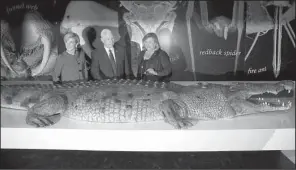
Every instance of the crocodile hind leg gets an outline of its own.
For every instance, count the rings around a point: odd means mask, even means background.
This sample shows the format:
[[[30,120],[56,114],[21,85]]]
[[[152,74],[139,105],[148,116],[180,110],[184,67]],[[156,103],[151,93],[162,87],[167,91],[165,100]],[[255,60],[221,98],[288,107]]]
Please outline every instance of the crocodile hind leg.
[[[292,106],[292,102],[287,99],[282,99],[280,100],[275,98],[273,99],[269,99],[265,101],[251,101],[240,99],[236,99],[232,100],[230,104],[235,112],[236,114],[236,116],[240,116],[258,113],[271,112],[278,111],[282,111],[289,110]]]
[[[174,128],[179,129],[185,129],[193,126],[197,121],[188,117],[188,113],[186,108],[179,105],[173,100],[172,99],[168,99],[164,101],[160,104],[160,110],[161,110],[164,117],[164,121],[167,123],[171,124]]]
[[[31,107],[28,111],[26,119],[26,123],[33,126],[38,127],[43,127],[52,125],[56,123],[60,120],[61,116],[62,113],[66,110],[67,104],[67,100],[66,96],[62,95],[51,95],[51,94],[44,97],[37,103]]]

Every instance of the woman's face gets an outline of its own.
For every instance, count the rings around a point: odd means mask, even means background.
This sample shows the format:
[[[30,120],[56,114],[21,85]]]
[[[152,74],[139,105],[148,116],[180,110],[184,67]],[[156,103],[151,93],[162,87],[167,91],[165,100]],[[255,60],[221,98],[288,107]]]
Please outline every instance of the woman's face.
[[[145,48],[149,51],[151,51],[155,50],[156,46],[156,44],[153,38],[151,37],[147,38],[144,42],[144,44]]]
[[[76,39],[72,38],[68,40],[65,45],[66,45],[66,48],[68,51],[75,50],[77,46],[78,42],[77,43]]]

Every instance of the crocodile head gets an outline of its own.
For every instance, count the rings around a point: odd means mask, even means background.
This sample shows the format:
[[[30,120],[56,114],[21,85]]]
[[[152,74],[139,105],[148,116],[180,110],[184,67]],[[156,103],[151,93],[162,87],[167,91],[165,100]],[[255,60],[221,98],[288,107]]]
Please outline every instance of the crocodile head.
[[[238,99],[233,101],[236,105],[239,100],[241,100],[243,104],[240,104],[245,108],[249,110],[256,110],[262,112],[274,111],[283,110],[287,110],[291,108],[292,106],[292,101],[294,98],[295,86],[293,81],[281,81],[281,82],[274,84],[270,86],[269,85],[259,86],[257,88],[254,86],[250,86],[250,89],[244,91],[241,86],[235,86],[235,88],[231,88],[231,90],[235,90],[234,95],[230,95],[230,99]],[[240,89],[239,93],[236,91]]]
[[[290,108],[291,108],[292,104],[291,100],[293,97],[294,96],[293,93],[292,93],[287,90],[283,90],[277,94],[269,93],[268,92],[256,95],[253,95],[245,100],[250,103],[251,103],[260,107],[264,111],[266,111],[286,110]]]
[[[234,116],[253,114],[265,112],[290,110],[292,106],[292,100],[294,100],[294,90],[295,92],[294,82],[290,81],[283,81],[275,84],[267,84],[260,85],[252,84],[248,90],[244,84],[233,86],[237,88],[230,88],[234,91],[229,92],[229,86],[225,86],[216,84],[202,84],[184,87],[177,90],[166,92],[164,94],[164,101],[161,102],[160,106],[161,110],[170,123],[174,125],[177,128],[187,128],[193,126],[197,121],[195,120],[213,120],[236,117]]]

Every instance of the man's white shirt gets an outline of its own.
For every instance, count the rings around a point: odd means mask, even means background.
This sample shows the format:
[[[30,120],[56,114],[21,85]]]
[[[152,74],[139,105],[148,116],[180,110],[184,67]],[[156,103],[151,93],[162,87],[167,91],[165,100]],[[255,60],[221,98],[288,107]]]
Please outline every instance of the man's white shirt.
[[[113,55],[115,63],[116,61],[116,60],[114,48],[108,48],[104,47],[108,55],[109,58],[110,56],[109,52],[110,53],[111,52],[109,51],[110,49]]]

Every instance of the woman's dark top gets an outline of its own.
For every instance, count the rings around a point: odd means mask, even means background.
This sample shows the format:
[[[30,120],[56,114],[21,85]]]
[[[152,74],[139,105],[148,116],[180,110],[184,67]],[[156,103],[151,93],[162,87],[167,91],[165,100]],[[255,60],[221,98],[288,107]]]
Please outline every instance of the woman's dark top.
[[[148,60],[144,60],[144,55],[146,51],[141,51],[138,57],[138,71],[137,78],[139,79],[155,81],[168,81],[172,73],[172,68],[170,60],[168,54],[164,51],[160,49],[157,49]],[[158,74],[159,75],[153,75],[144,72],[148,69],[151,68],[155,70]]]

